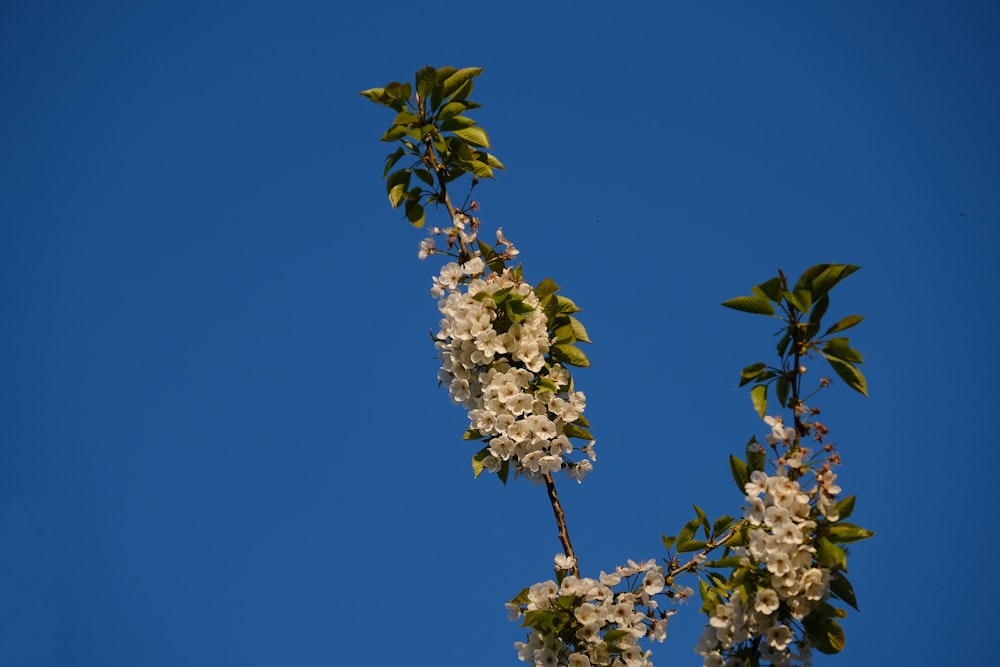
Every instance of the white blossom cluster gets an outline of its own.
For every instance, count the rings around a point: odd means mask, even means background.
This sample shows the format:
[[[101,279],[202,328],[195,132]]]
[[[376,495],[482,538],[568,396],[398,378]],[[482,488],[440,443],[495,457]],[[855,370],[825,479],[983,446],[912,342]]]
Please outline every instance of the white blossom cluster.
[[[482,462],[488,471],[497,472],[506,461],[517,475],[536,479],[565,467],[570,477],[580,482],[592,469],[591,461],[596,459],[592,442],[576,449],[566,434],[566,426],[579,419],[585,408],[586,398],[582,392],[573,391],[570,372],[559,363],[548,365],[545,358],[550,348],[547,320],[531,285],[517,279],[514,271],[508,269],[501,273],[487,273],[482,257],[474,256],[463,264],[452,262],[445,265],[435,279],[431,293],[439,297],[438,307],[443,316],[434,342],[442,362],[438,380],[447,387],[452,400],[466,408],[471,428],[488,441],[488,453]],[[499,293],[516,295],[527,309],[517,321],[510,321],[490,296]],[[567,457],[578,449],[588,457],[574,462]],[[543,378],[548,389],[538,385]]]
[[[704,667],[719,667],[742,664],[737,656],[739,644],[760,636],[761,657],[773,665],[811,665],[811,650],[807,637],[797,637],[798,622],[829,595],[830,570],[817,565],[810,535],[816,527],[814,509],[833,521],[834,496],[841,491],[835,484],[836,475],[826,467],[816,473],[816,486],[808,492],[802,489],[799,480],[789,476],[789,470],[800,470],[802,449],[786,456],[774,475],[769,476],[761,471],[754,471],[745,487],[747,507],[743,516],[754,526],[749,532],[749,545],[744,549],[733,549],[743,557],[744,566],[757,568],[761,574],[756,591],[750,599],[744,600],[738,592],[716,607],[695,650],[704,657]],[[779,419],[767,418],[773,432],[766,438],[771,445],[792,437]]]
[[[599,579],[583,578],[572,575],[564,575],[559,583],[551,580],[532,585],[527,591],[527,602],[516,601],[507,604],[510,619],[515,621],[536,610],[557,610],[568,616],[569,623],[558,635],[531,628],[526,642],[515,642],[520,661],[539,667],[589,667],[593,666],[626,667],[652,667],[649,650],[642,650],[638,640],[649,638],[662,643],[666,636],[667,621],[674,609],[660,610],[657,597],[669,597],[679,602],[694,594],[690,588],[675,590],[667,588],[663,571],[653,560],[639,563],[629,560],[627,566],[620,566],[611,574],[601,573]],[[559,553],[556,558],[556,567],[565,571],[573,567],[573,560]],[[625,580],[625,590],[614,591]]]

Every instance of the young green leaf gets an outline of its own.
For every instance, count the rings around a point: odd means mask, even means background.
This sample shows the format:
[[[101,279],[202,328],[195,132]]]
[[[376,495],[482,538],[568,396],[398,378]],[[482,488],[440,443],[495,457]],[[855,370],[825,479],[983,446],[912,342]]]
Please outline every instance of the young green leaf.
[[[740,296],[728,300],[722,303],[723,306],[749,313],[767,315],[775,315],[774,307],[766,297],[756,296]]]
[[[738,488],[741,493],[745,493],[745,487],[749,480],[749,472],[746,463],[734,455],[731,454],[729,458],[731,475]]]
[[[754,408],[759,415],[763,418],[767,413],[767,385],[757,385],[751,389],[751,397]]]
[[[739,386],[741,387],[757,379],[765,372],[767,367],[764,362],[758,362],[741,369]]]
[[[837,570],[831,574],[830,583],[830,589],[834,596],[846,603],[856,610],[859,610],[856,597],[853,587],[845,575],[842,571]]]
[[[824,336],[845,330],[855,326],[865,319],[863,316],[855,315],[851,315],[844,318],[829,328],[824,334]]]
[[[454,130],[455,135],[459,136],[470,144],[487,148],[491,147],[486,133],[482,128],[476,127],[467,127]]]
[[[867,383],[862,373],[852,364],[835,357],[828,355],[824,350],[823,355],[840,378],[850,387],[867,397]]]
[[[831,526],[828,533],[831,541],[839,543],[849,543],[866,539],[874,536],[874,532],[863,528],[854,524],[845,522],[838,522]]]

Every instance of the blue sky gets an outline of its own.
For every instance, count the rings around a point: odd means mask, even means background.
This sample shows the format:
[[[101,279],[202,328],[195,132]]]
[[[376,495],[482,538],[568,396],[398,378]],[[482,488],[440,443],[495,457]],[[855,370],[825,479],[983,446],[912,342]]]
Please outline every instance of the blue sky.
[[[830,315],[866,314],[851,338],[865,355],[869,400],[837,385],[821,405],[842,455],[841,486],[860,499],[855,519],[879,534],[854,548],[850,571],[863,611],[846,619],[847,649],[819,665],[970,664],[981,657],[990,628],[989,536],[994,530],[990,426],[999,367],[988,345],[999,320],[993,291],[1000,286],[1000,47],[995,38],[1000,13],[992,2],[694,3],[400,3],[6,3],[0,14],[0,295],[4,304],[0,495],[0,663],[11,666],[517,664],[511,644],[522,637],[501,605],[525,585],[547,578],[558,541],[542,487],[472,478],[463,415],[436,386],[436,362],[427,334],[439,317],[427,290],[436,264],[415,259],[420,234],[387,206],[381,176],[388,113],[356,92],[407,77],[424,64],[486,67],[477,84],[478,118],[508,170],[476,191],[486,229],[502,226],[519,247],[529,280],[552,276],[584,310],[592,367],[576,374],[598,442],[596,470],[583,485],[560,484],[575,546],[591,575],[627,559],[661,557],[660,533],[677,531],[696,501],[712,514],[732,513],[742,500],[729,480],[727,457],[764,429],[737,383],[739,369],[773,349],[770,324],[717,305],[784,268],[790,275],[821,261],[863,266],[834,291]],[[655,663],[690,665],[702,619],[694,606],[675,618]]]

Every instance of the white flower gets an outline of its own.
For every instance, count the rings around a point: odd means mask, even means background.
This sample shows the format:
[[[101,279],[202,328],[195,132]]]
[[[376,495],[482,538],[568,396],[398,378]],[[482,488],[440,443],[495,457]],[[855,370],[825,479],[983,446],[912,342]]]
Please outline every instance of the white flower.
[[[757,612],[767,615],[771,614],[778,609],[780,601],[777,594],[774,590],[766,588],[762,588],[757,591],[756,600],[754,607]]]
[[[418,259],[423,260],[427,258],[430,255],[436,252],[435,240],[432,238],[426,238],[420,242],[418,249]]]
[[[655,595],[663,591],[665,584],[665,579],[663,574],[657,570],[651,570],[645,574],[643,585],[643,589],[647,595]]]
[[[555,555],[554,562],[556,569],[564,571],[569,571],[576,565],[576,558],[560,552]]]
[[[767,641],[772,648],[779,650],[784,650],[793,639],[793,634],[790,628],[784,625],[779,624],[771,628],[767,631]]]
[[[772,427],[772,432],[764,437],[768,444],[775,445],[780,442],[790,442],[794,436],[794,429],[784,426],[781,416],[773,417],[767,416],[763,418],[766,424]]]

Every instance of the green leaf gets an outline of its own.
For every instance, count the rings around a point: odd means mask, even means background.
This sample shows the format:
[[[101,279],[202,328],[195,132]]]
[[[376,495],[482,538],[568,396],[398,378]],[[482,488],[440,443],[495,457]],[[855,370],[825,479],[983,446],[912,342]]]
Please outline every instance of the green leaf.
[[[740,296],[725,301],[721,305],[737,310],[754,314],[771,315],[775,314],[774,308],[767,298],[758,296]]]
[[[778,355],[781,357],[784,357],[791,339],[791,334],[785,333],[779,341],[776,347]]]
[[[731,454],[729,458],[731,475],[740,492],[746,494],[745,487],[749,480],[749,472],[746,463],[734,455]]]
[[[456,132],[459,130],[466,128],[470,128],[476,125],[476,121],[464,116],[457,116],[445,119],[440,122],[440,130],[443,132]]]
[[[505,461],[502,461],[498,473],[498,479],[503,483],[501,484],[506,485],[508,480],[510,464],[509,460]]]
[[[810,614],[803,621],[809,639],[815,649],[826,654],[837,654],[845,647],[845,634],[840,625],[832,619],[814,614]]]
[[[767,367],[764,362],[758,362],[741,369],[739,386],[741,387],[757,379],[765,372]]]
[[[416,87],[418,95],[425,100],[430,97],[434,87],[437,82],[437,71],[432,67],[428,65],[419,70],[416,74]]]
[[[763,418],[767,413],[767,385],[757,385],[751,389],[751,397],[754,408],[759,415]]]
[[[820,563],[826,567],[846,570],[846,554],[843,549],[835,544],[823,535],[816,539],[817,558]]]
[[[406,208],[405,212],[410,224],[417,228],[421,228],[425,222],[425,211],[422,205],[409,201],[406,202]]]
[[[390,170],[405,153],[403,147],[398,147],[394,152],[389,154],[386,158],[386,162],[383,173],[383,177],[386,178]]]
[[[478,246],[482,257],[484,261],[491,270],[496,273],[501,273],[505,267],[504,261],[499,257],[492,247],[482,240],[477,238]]]
[[[559,286],[550,278],[544,278],[534,289],[536,296],[541,300],[543,300],[550,295],[553,294],[559,290]]]
[[[408,111],[405,110],[398,113],[393,122],[394,125],[409,125],[419,123],[420,119],[418,116]]]
[[[392,207],[396,208],[403,200],[409,185],[411,173],[410,169],[400,169],[389,175],[386,180],[386,187],[389,200]]]
[[[677,542],[689,542],[694,535],[701,522],[699,518],[695,518],[684,525],[680,531],[677,538]]]
[[[505,168],[501,161],[493,155],[491,154],[480,151],[479,153],[483,158],[487,165],[494,169],[505,169]]]
[[[360,91],[359,94],[376,103],[385,104],[386,94],[384,88],[372,88],[366,90]]]
[[[564,433],[567,437],[581,439],[590,441],[595,440],[589,431],[574,424],[571,423],[564,426]]]
[[[712,527],[712,537],[713,539],[724,532],[736,521],[731,517],[725,515],[715,520]]]
[[[491,147],[490,146],[487,134],[481,127],[467,127],[454,130],[454,134],[462,138],[470,144],[487,148]]]
[[[469,83],[471,89],[471,79],[479,75],[484,69],[474,67],[472,68],[465,68],[452,72],[443,80],[442,89],[443,97],[446,98],[465,85]]]
[[[787,407],[787,400],[791,384],[786,377],[783,376],[778,378],[775,384],[775,389],[777,400],[782,407]]]
[[[428,185],[432,187],[434,186],[434,181],[433,177],[429,171],[425,169],[421,168],[415,168],[411,170],[419,179]]]
[[[487,446],[482,449],[472,456],[472,466],[474,473],[474,477],[478,478],[483,471],[486,470],[486,465],[484,462],[485,458],[490,455],[489,447]]]
[[[824,334],[824,336],[845,330],[855,326],[864,320],[864,316],[856,315],[851,315],[844,318],[829,328]]]
[[[775,303],[779,302],[781,295],[781,281],[779,277],[775,277],[754,287],[751,290],[755,295],[764,297]]]
[[[662,542],[666,550],[669,551],[675,542],[677,538],[676,536],[666,536],[665,534],[661,536]]]
[[[590,343],[591,341],[584,326],[580,321],[569,315],[569,321],[573,331],[576,341]]]
[[[678,553],[688,553],[705,549],[707,545],[705,541],[701,540],[692,540],[694,539],[682,542],[678,541],[676,549]]]
[[[550,348],[550,354],[557,361],[579,367],[585,367],[591,365],[584,352],[574,345],[570,344],[556,344]]]
[[[848,518],[852,515],[855,507],[856,496],[852,495],[840,501],[836,504],[834,509],[839,518],[838,521]]]
[[[530,591],[530,587],[526,587],[519,592],[515,597],[510,600],[510,604],[522,605],[526,605],[530,600],[528,596]]]
[[[828,308],[830,301],[828,295],[823,295],[822,297],[814,301],[813,304],[812,310],[809,316],[808,322],[818,330],[820,323]]]
[[[838,376],[849,386],[865,396],[868,396],[866,380],[861,372],[852,364],[827,354],[824,350],[822,353]]]
[[[702,567],[722,569],[722,568],[729,569],[735,568],[740,566],[742,560],[742,556],[728,556],[713,560],[704,562]]]
[[[466,104],[462,102],[450,102],[443,107],[437,114],[438,120],[443,120],[455,117],[461,115],[466,109]]]
[[[842,337],[828,339],[823,349],[824,354],[828,356],[832,356],[847,362],[854,363],[863,363],[862,355],[856,350],[850,347],[850,338]]]
[[[873,531],[861,527],[851,523],[843,522],[838,522],[830,527],[828,533],[831,541],[839,543],[849,543],[867,539],[875,535]]]
[[[837,570],[832,572],[830,580],[830,589],[834,596],[849,605],[856,610],[859,610],[858,604],[853,587],[842,571]]]
[[[755,436],[751,436],[746,446],[746,459],[748,468],[748,472],[763,471],[765,466],[766,458],[762,447]]]
[[[581,312],[581,308],[577,307],[575,303],[570,299],[561,295],[556,295],[556,300],[559,312],[568,314],[577,312]]]
[[[404,125],[394,125],[387,129],[379,141],[386,142],[390,142],[395,141],[407,135],[410,131],[408,127]]]
[[[703,531],[707,539],[709,537],[710,529],[710,524],[706,514],[700,507],[695,504],[693,507],[700,520]]]
[[[792,292],[783,292],[782,294],[786,301],[801,313],[805,313],[808,312],[811,305],[811,295],[808,290],[796,290]]]
[[[861,267],[843,264],[818,264],[804,271],[798,280],[794,289],[809,289],[815,302],[827,293],[841,280]]]

